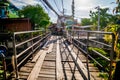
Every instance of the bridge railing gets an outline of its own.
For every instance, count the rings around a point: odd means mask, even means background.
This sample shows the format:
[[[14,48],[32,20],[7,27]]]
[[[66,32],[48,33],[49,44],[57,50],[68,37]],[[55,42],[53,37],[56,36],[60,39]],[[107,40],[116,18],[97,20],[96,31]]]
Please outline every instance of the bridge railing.
[[[110,67],[107,69],[109,70],[103,70],[109,73],[109,80],[112,80],[112,72],[113,68],[112,65],[114,61],[113,59],[114,57],[114,38],[115,40],[114,36],[115,37],[113,33],[112,32],[108,32],[94,31],[78,30],[71,30],[67,32],[66,33],[66,37],[69,41],[69,42],[73,43],[76,47],[86,55],[87,59],[86,58],[88,73],[88,78],[90,78],[89,66],[88,63],[89,65],[88,60],[89,58],[95,62],[102,70],[107,66]],[[109,63],[109,66],[107,65],[105,66],[96,60],[96,56],[97,58],[101,58],[101,60],[103,60],[108,63]],[[105,35],[106,35],[110,35],[111,37],[111,43],[104,42],[106,41],[104,39]],[[108,49],[106,50],[108,51],[106,55],[102,54],[101,53],[99,50],[93,49],[95,48],[99,48],[104,50]]]
[[[14,52],[12,60],[13,59],[12,63],[13,61],[15,75],[16,79],[17,79],[19,75],[18,74],[18,69],[23,63],[24,65],[24,63],[30,56],[32,57],[34,52],[38,49],[41,47],[39,46],[42,46],[48,38],[50,36],[50,32],[46,32],[41,30],[38,30],[34,31],[30,31],[18,32],[14,32],[13,35],[13,47],[14,51],[13,49]]]

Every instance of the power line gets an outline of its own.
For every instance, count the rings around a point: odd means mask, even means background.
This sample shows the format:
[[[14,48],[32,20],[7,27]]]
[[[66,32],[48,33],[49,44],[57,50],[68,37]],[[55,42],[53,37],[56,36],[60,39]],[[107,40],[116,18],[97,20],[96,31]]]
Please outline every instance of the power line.
[[[64,5],[63,0],[61,0],[62,2],[62,4],[63,14],[64,16]]]
[[[59,17],[60,16],[53,8],[49,3],[47,0],[43,0],[48,7]]]
[[[43,5],[48,12],[49,14],[49,9],[46,5],[42,0],[39,0]]]
[[[54,2],[59,12],[61,12],[57,5],[56,1],[54,0]]]

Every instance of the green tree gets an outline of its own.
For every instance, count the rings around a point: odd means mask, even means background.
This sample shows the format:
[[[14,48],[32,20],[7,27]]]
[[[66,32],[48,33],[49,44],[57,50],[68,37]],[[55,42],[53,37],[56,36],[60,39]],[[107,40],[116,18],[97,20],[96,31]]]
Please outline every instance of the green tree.
[[[100,8],[100,29],[104,29],[107,25],[108,23],[114,21],[112,20],[113,16],[112,15],[107,13],[107,10],[108,12],[109,8],[102,8],[104,9]],[[97,27],[98,21],[98,11],[90,11],[90,16],[94,25]],[[111,20],[113,21],[110,21]]]
[[[120,0],[116,0],[116,2],[117,6],[113,9],[113,12],[118,13],[120,13]]]
[[[50,19],[47,13],[45,13],[44,9],[38,4],[36,5],[29,5],[25,6],[19,11],[19,15],[22,16],[27,17],[25,18],[30,18],[32,25],[33,29],[45,28],[48,27],[48,26],[50,22],[49,19],[50,21]],[[47,23],[44,22],[45,20],[46,22]],[[43,25],[44,25],[44,26],[43,27]]]
[[[114,50],[116,53],[116,59],[115,57],[116,60],[120,59],[120,43],[118,39],[119,38],[120,28],[120,15],[118,14],[119,15],[115,15],[113,18],[114,22],[113,23],[108,25],[105,29],[105,31],[113,32],[115,36],[114,46]],[[117,7],[114,8],[113,12],[117,13],[115,14],[120,13],[120,1],[118,0],[116,0],[116,4],[118,4]],[[107,35],[105,35],[105,40],[110,43],[111,43],[111,36]]]
[[[81,25],[83,26],[87,25],[91,25],[92,23],[90,18],[82,18],[81,21]]]

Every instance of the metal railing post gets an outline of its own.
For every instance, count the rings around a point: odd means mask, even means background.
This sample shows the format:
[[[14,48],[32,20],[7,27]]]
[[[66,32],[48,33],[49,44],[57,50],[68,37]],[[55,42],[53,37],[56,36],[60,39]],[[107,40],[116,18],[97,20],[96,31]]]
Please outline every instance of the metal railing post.
[[[70,35],[71,35],[70,38],[71,44],[72,42],[73,34],[73,30],[71,30]]]
[[[73,30],[73,40],[75,36],[74,35],[75,32]]]
[[[14,65],[15,77],[17,80],[19,76],[18,73],[17,60],[17,56],[15,55],[17,55],[16,51],[16,47],[15,38],[15,34],[13,34],[13,47],[14,55],[13,53],[14,57],[14,64],[12,65]]]
[[[33,43],[33,31],[31,34],[32,41],[31,46],[32,44],[32,59],[33,57],[33,51],[34,53],[33,49],[34,51],[33,46],[34,48]]]
[[[6,73],[6,65],[5,56],[2,52],[0,55],[1,55],[0,58],[2,58],[3,69],[4,71],[3,75],[3,79],[6,80],[6,76],[7,78]]]
[[[79,30],[78,32],[78,40],[79,38]]]
[[[3,75],[3,80],[6,80],[7,79],[7,75],[5,74],[7,74],[6,70],[7,72],[6,63],[6,59],[7,51],[7,47],[4,45],[0,45],[0,57],[2,61],[2,64],[3,68],[2,69],[4,70]]]
[[[4,74],[4,80],[6,80],[6,76],[7,78],[6,73],[6,64],[5,57],[3,58],[3,62]]]
[[[112,33],[112,45],[111,43],[112,48],[110,54],[110,65],[109,76],[109,80],[112,80],[112,74],[113,66],[112,68],[113,60],[114,48],[115,35]]]
[[[89,64],[88,60],[89,56],[88,57],[89,53],[89,48],[88,50],[89,46],[89,37],[90,33],[88,31],[87,33],[87,44],[86,48],[87,46],[87,51],[86,60],[87,64],[86,62],[87,68],[88,80],[90,80],[90,75],[89,68]]]

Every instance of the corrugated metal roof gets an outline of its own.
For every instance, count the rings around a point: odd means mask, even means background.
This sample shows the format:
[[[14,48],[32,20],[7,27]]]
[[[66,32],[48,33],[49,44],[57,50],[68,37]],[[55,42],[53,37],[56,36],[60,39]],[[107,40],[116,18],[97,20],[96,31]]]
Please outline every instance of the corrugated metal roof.
[[[86,25],[88,26],[76,26],[74,27],[85,28],[89,28],[93,26],[89,25]]]

